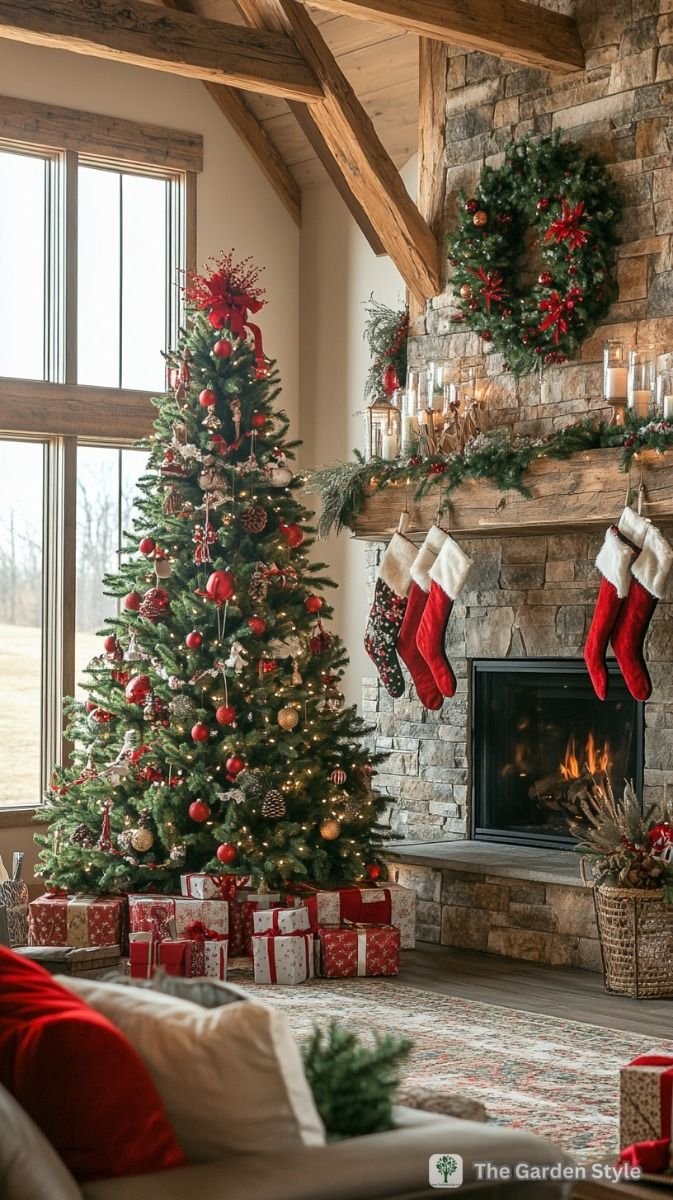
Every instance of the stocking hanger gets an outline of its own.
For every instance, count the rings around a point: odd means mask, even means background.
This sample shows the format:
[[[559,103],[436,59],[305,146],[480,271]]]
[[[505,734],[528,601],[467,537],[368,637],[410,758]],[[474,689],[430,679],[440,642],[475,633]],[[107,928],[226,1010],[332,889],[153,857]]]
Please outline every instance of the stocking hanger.
[[[641,459],[640,464],[640,471],[638,489],[637,513],[641,516],[643,503],[647,503],[643,474],[644,474],[643,464]],[[632,507],[631,497],[632,493],[632,479],[633,459],[629,464],[629,469],[627,486],[625,500],[626,507]]]

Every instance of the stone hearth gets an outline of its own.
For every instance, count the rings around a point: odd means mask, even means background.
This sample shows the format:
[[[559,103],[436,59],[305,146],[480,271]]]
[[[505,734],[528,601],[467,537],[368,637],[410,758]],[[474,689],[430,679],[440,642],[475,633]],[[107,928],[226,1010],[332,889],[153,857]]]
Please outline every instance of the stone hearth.
[[[600,971],[601,960],[592,893],[580,880],[578,857],[574,853],[467,841],[392,845],[387,854],[391,878],[417,893],[417,937],[421,941],[484,951],[530,961]]]

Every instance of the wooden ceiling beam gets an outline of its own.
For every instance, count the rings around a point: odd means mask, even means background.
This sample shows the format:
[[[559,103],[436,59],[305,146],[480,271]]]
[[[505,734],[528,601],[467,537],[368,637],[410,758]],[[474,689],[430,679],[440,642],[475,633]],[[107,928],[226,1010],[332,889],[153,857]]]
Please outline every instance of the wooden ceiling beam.
[[[235,89],[226,85],[211,83],[204,81],[203,85],[228,121],[245,144],[297,226],[301,228],[301,190],[274,143],[241,94]],[[194,5],[193,0],[160,0],[165,8],[200,15],[198,5]]]
[[[321,96],[321,86],[292,39],[285,33],[246,28],[163,8],[140,0],[6,0],[0,0],[0,37],[93,56],[219,84],[226,84],[304,102]]]
[[[584,54],[576,23],[572,18],[546,8],[536,7],[524,0],[310,0],[323,9],[338,14],[390,24],[406,32],[444,42],[467,51],[479,51],[529,66],[566,73],[583,69]]]
[[[237,8],[254,27],[286,33],[294,38],[301,53],[322,85],[324,98],[309,105],[309,114],[340,173],[411,292],[422,302],[437,294],[440,287],[440,256],[438,242],[407,192],[398,170],[380,141],[371,121],[306,10],[293,0],[236,0]]]

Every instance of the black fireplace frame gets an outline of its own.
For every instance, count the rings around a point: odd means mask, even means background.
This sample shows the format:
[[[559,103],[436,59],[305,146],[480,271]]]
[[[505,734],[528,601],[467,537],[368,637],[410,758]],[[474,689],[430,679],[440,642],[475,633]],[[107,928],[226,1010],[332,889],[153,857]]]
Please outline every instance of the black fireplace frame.
[[[490,826],[481,828],[477,822],[478,798],[481,794],[481,758],[477,745],[477,733],[474,710],[477,676],[482,672],[498,673],[529,672],[542,668],[549,673],[568,674],[573,673],[586,675],[587,669],[583,659],[537,658],[514,659],[472,659],[471,664],[470,720],[471,807],[470,816],[471,837],[476,840],[506,844],[527,845],[532,847],[567,850],[575,844],[571,836],[563,837],[544,835],[513,834],[511,830],[499,830]],[[637,793],[642,796],[644,769],[645,703],[636,701],[635,734],[637,769],[634,781]],[[619,668],[614,660],[608,659],[607,664],[609,679],[621,679]]]

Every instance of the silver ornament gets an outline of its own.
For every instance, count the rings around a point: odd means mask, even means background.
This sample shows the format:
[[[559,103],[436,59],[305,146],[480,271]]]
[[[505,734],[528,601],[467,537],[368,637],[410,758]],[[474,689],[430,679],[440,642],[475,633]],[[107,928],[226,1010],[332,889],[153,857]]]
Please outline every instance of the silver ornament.
[[[187,719],[195,710],[196,706],[193,700],[187,696],[181,695],[170,701],[168,707],[172,715],[179,719]]]

